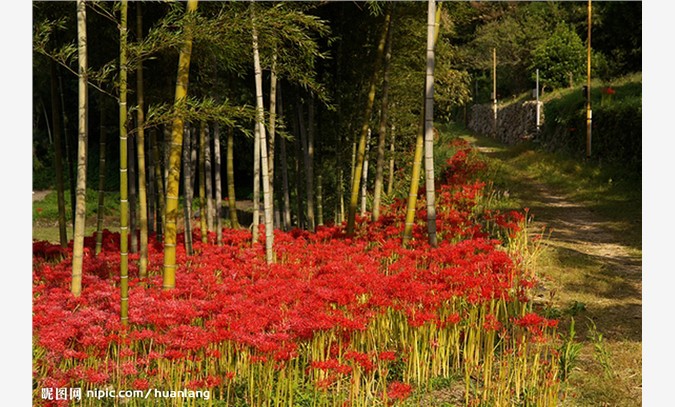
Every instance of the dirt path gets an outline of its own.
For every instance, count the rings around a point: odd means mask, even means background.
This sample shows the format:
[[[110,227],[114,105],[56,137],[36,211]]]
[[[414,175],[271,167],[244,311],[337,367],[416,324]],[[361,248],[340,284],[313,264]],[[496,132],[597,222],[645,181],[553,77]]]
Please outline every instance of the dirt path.
[[[545,229],[549,235],[545,243],[552,253],[556,264],[550,260],[540,265],[544,276],[550,277],[547,289],[556,291],[558,306],[565,307],[572,305],[583,306],[605,336],[612,339],[641,341],[642,268],[640,251],[625,245],[612,227],[611,223],[602,218],[588,206],[575,202],[552,188],[534,179],[524,180],[527,192],[521,192],[520,198],[533,216],[533,227],[540,230]],[[495,153],[494,149],[477,146],[478,150],[489,156]],[[560,263],[567,265],[568,270],[554,270]]]
[[[550,275],[552,281],[548,288],[556,290],[560,307],[583,306],[588,317],[593,319],[598,329],[607,339],[618,340],[641,341],[642,285],[641,255],[633,249],[624,245],[612,231],[608,223],[587,207],[573,202],[542,184],[531,182],[533,193],[528,199],[531,203],[530,210],[534,217],[533,225],[537,228],[546,228],[550,234],[546,242],[554,255],[564,264],[570,265],[568,270],[547,270],[546,264],[542,265],[544,273]]]
[[[641,405],[642,323],[642,269],[641,248],[627,245],[628,239],[618,233],[616,225],[600,216],[592,207],[578,202],[535,179],[519,180],[515,194],[533,217],[532,228],[538,231],[545,230],[544,251],[537,263],[538,273],[544,282],[540,300],[551,300],[553,307],[559,310],[561,317],[561,332],[567,335],[570,316],[574,316],[576,328],[576,340],[584,345],[570,382],[570,397],[562,404],[566,406],[592,405],[633,407]],[[477,147],[483,154],[499,159],[499,154],[491,148]],[[605,366],[598,359],[598,350],[606,350],[610,356]],[[597,333],[602,334],[602,340],[598,341]]]

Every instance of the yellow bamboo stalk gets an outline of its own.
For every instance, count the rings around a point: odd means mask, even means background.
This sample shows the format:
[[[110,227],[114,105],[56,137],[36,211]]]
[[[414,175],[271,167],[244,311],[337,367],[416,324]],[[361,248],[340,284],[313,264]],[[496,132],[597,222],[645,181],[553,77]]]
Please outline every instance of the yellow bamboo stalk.
[[[143,67],[141,61],[136,70],[137,92],[137,101],[138,105],[137,114],[137,133],[136,137],[138,176],[138,190],[140,221],[140,246],[139,269],[139,277],[143,278],[147,276],[148,257],[148,209],[146,181],[145,146],[144,123],[144,104]],[[136,19],[137,25],[137,38],[139,42],[142,40],[143,29],[142,20],[142,2],[138,2]]]
[[[129,209],[128,194],[127,154],[128,150],[126,122],[127,122],[127,23],[128,1],[123,0],[121,8],[120,39],[120,88],[119,111],[120,153],[120,265],[120,317],[122,325],[128,325],[128,213]]]
[[[179,54],[178,69],[174,101],[175,114],[172,125],[171,141],[169,163],[169,174],[166,193],[166,218],[164,244],[163,287],[166,291],[175,288],[176,254],[176,227],[178,212],[178,199],[182,140],[184,121],[180,110],[185,103],[188,85],[190,60],[192,48],[192,31],[189,25],[184,42]],[[198,0],[188,0],[186,14],[195,13],[197,8]]]

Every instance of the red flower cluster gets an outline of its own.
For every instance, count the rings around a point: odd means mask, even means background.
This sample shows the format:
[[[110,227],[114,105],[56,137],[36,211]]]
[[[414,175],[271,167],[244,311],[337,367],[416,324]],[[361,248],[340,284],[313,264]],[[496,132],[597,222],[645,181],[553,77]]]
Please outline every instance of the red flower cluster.
[[[412,385],[396,381],[389,384],[388,390],[388,397],[393,400],[404,400],[408,398],[411,394],[413,389]]]

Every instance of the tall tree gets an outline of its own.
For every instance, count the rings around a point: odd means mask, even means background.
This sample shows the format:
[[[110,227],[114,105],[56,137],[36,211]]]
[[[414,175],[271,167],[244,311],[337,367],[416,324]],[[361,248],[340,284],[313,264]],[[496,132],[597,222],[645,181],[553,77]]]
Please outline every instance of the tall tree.
[[[185,38],[179,54],[178,69],[174,101],[174,117],[172,123],[169,169],[169,174],[166,193],[166,217],[164,246],[163,289],[168,290],[175,288],[176,254],[176,226],[178,207],[178,200],[181,152],[184,122],[182,109],[186,102],[189,75],[190,57],[191,58],[194,21],[190,21],[185,32]],[[186,12],[188,16],[195,14],[199,0],[188,0]]]
[[[384,52],[385,44],[389,27],[389,22],[391,18],[391,9],[387,8],[382,32],[380,36],[369,86],[369,91],[364,113],[363,122],[360,133],[356,159],[351,186],[351,194],[349,206],[347,228],[346,232],[348,236],[353,236],[354,232],[356,211],[358,203],[360,185],[365,157],[367,136],[369,124],[375,97],[377,81],[379,75],[381,63]]]
[[[77,170],[76,200],[75,207],[73,250],[71,291],[74,296],[79,297],[81,292],[83,261],[84,232],[86,215],[86,175],[87,157],[88,119],[87,56],[87,40],[86,7],[85,0],[77,0],[77,30],[78,38],[77,42],[78,66],[78,137]]]

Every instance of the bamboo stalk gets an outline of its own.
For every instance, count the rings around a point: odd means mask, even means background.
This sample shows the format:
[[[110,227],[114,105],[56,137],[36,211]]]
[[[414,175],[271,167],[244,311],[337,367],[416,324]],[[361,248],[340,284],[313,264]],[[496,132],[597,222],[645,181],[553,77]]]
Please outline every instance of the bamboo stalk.
[[[163,235],[165,222],[165,196],[164,183],[162,179],[162,171],[159,150],[157,142],[156,131],[155,129],[150,129],[150,143],[152,147],[152,154],[154,166],[154,170],[155,192],[157,200],[156,203],[156,221],[157,225],[156,232],[156,238],[160,243],[163,239]]]
[[[288,163],[287,161],[288,157],[286,147],[286,141],[284,137],[280,137],[280,155],[282,178],[283,211],[282,220],[283,230],[289,230],[291,226],[290,197],[288,181]],[[283,118],[283,103],[281,90],[281,86],[277,86],[277,90],[279,117]]]
[[[229,217],[232,228],[238,228],[240,227],[237,214],[234,177],[234,128],[229,126],[228,131],[226,158],[226,164],[228,196]]]
[[[307,215],[307,228],[313,232],[315,225],[314,200],[313,183],[313,147],[313,143],[309,143],[308,131],[304,123],[304,112],[302,108],[302,101],[298,97],[297,107],[298,121],[301,147],[302,147],[304,167],[305,171],[305,180],[306,186],[305,191],[306,195]],[[312,127],[312,122],[309,122],[309,127]]]
[[[199,146],[199,199],[200,219],[201,239],[202,243],[207,243],[208,239],[207,211],[206,180],[206,126],[205,122],[201,122],[199,133],[200,137]]]
[[[121,8],[120,41],[120,101],[119,105],[120,159],[120,255],[121,259],[120,264],[120,318],[123,326],[128,325],[128,209],[128,180],[127,155],[128,151],[127,140],[127,54],[127,22],[128,0],[123,0]]]
[[[221,215],[222,211],[222,192],[221,169],[221,158],[220,135],[220,127],[217,121],[214,125],[214,132],[213,136],[214,146],[214,161],[215,183],[215,205],[216,227],[217,244],[221,247],[223,243],[222,217]]]
[[[99,161],[98,198],[97,221],[96,243],[95,250],[96,255],[100,254],[102,249],[103,231],[103,225],[105,209],[104,203],[105,195],[104,189],[105,187],[105,167],[106,159],[105,155],[106,145],[106,133],[104,125],[104,111],[103,98],[100,99],[100,119],[99,152]]]
[[[433,99],[434,91],[435,46],[441,7],[436,8],[436,0],[428,0],[427,43],[426,59],[427,59],[425,90],[425,106],[424,143],[425,165],[425,181],[427,208],[427,223],[429,244],[433,247],[437,246],[436,225],[435,190],[433,149],[434,137],[434,103]]]
[[[395,166],[395,125],[392,124],[390,132],[391,136],[390,150],[388,182],[387,189],[387,195],[391,195],[393,191],[394,176]]]
[[[273,205],[270,187],[269,168],[266,134],[265,133],[262,82],[262,72],[259,55],[257,30],[254,12],[252,18],[253,34],[253,44],[254,64],[255,78],[257,119],[259,130],[259,137],[260,157],[262,164],[262,179],[265,227],[266,235],[265,239],[266,253],[266,260],[268,264],[275,262],[274,247],[273,220]]]
[[[189,126],[185,130],[184,134],[183,157],[183,167],[184,195],[185,199],[184,208],[184,236],[186,255],[191,256],[195,253],[193,252],[192,231],[192,187],[193,183],[190,159],[192,130]]]
[[[213,186],[213,172],[211,146],[211,127],[207,124],[205,128],[204,163],[205,181],[206,203],[206,209],[207,231],[211,233],[214,229],[214,209]]]
[[[74,226],[71,292],[75,297],[79,297],[81,292],[83,260],[84,233],[86,210],[86,179],[88,124],[87,116],[88,112],[87,65],[86,7],[84,0],[77,0],[78,60],[78,142],[77,165],[77,179]]]
[[[145,122],[144,109],[144,103],[143,66],[141,61],[136,69],[137,101],[138,106],[137,113],[137,128],[136,141],[138,176],[138,185],[140,236],[139,277],[143,278],[147,276],[148,256],[148,202],[146,184],[146,162],[144,126]],[[136,19],[137,37],[139,43],[142,39],[143,32],[142,17],[142,2],[138,2]]]
[[[51,59],[50,66],[50,83],[52,116],[52,126],[54,129],[54,147],[55,151],[54,158],[54,165],[56,181],[58,213],[59,239],[61,247],[67,248],[68,244],[66,223],[64,186],[63,171],[62,132],[61,113],[62,107],[58,96],[57,75],[57,69],[56,62]]]
[[[175,285],[176,257],[176,224],[178,201],[178,187],[180,172],[180,165],[183,129],[184,125],[183,117],[180,111],[186,100],[189,75],[189,69],[192,46],[192,31],[188,25],[183,46],[179,54],[178,69],[174,102],[174,107],[176,111],[172,124],[172,139],[169,162],[170,166],[166,194],[166,230],[164,244],[163,288],[166,290],[173,289]],[[196,12],[198,0],[188,0],[186,14],[190,14]]]

